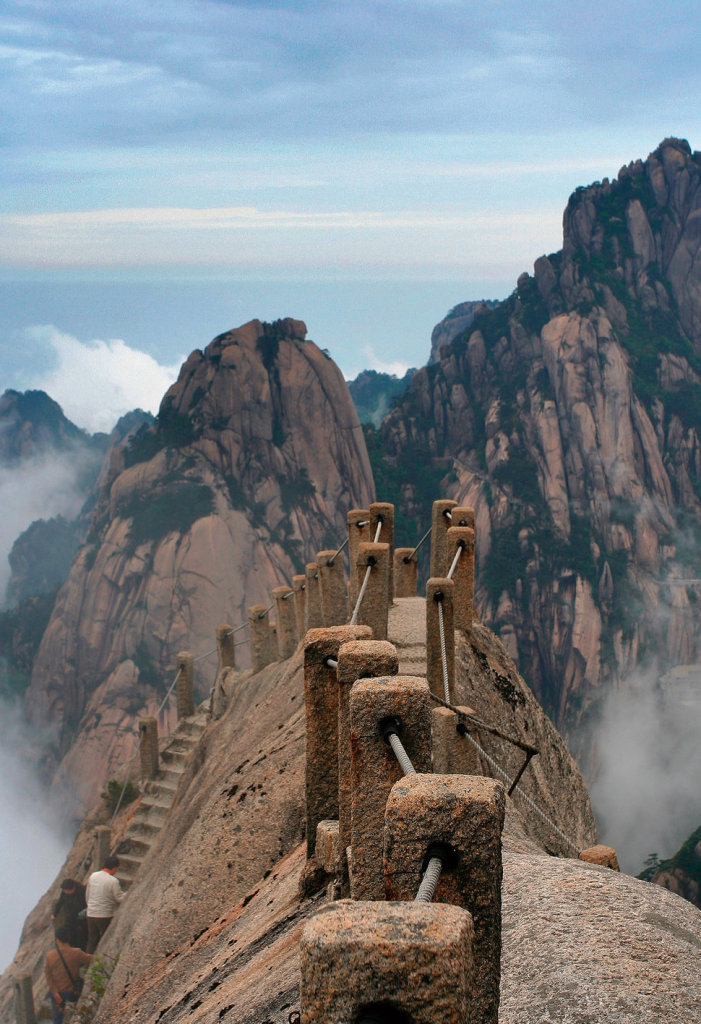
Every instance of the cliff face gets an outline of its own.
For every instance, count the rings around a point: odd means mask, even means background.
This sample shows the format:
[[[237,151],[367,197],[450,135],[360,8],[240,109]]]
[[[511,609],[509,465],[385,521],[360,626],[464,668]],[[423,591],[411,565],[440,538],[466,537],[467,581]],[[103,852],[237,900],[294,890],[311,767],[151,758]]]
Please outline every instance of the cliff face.
[[[616,179],[576,190],[565,211],[563,250],[535,262],[534,275],[522,274],[514,294],[492,309],[474,308],[472,326],[440,349],[438,361],[415,373],[409,393],[382,423],[384,465],[399,466],[425,450],[445,473],[443,491],[475,508],[479,614],[499,633],[516,663],[560,728],[574,735],[607,689],[621,684],[642,660],[656,660],[664,668],[698,659],[699,639],[694,590],[667,584],[673,577],[699,576],[697,551],[701,533],[701,154],[692,154],[687,143],[665,140],[649,158],[624,167]],[[420,484],[408,480],[406,487],[420,505]]]
[[[54,773],[54,786],[78,795],[79,803],[93,801],[113,766],[123,764],[134,748],[136,716],[154,710],[171,681],[176,652],[187,648],[197,655],[211,648],[216,623],[244,623],[249,603],[268,602],[271,587],[290,580],[319,549],[340,543],[345,531],[346,509],[373,499],[373,481],[360,426],[339,369],[312,343],[304,340],[307,329],[298,321],[286,320],[267,325],[254,321],[213,341],[204,352],[195,351],[183,365],[177,383],[165,394],[156,425],[143,428],[129,443],[115,450],[104,473],[88,536],[59,595],[35,661],[25,708],[34,725],[51,728],[56,741],[43,752],[47,774]],[[216,660],[208,661],[199,682],[203,694],[208,692]],[[240,662],[246,664],[246,647],[239,648]]]

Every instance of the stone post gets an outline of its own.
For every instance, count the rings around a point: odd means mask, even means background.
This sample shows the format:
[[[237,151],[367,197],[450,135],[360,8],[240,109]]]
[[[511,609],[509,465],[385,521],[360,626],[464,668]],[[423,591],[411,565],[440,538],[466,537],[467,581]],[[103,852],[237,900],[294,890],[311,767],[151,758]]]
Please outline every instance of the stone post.
[[[416,772],[431,772],[431,726],[429,690],[425,680],[407,675],[361,680],[354,684],[350,694],[352,819],[351,830],[352,862],[349,866],[352,898],[366,900],[383,899],[385,894],[383,874],[383,836],[385,807],[392,785],[404,775],[393,750],[383,735],[381,723],[390,718],[397,722],[399,736]]]
[[[230,625],[218,625],[215,630],[219,661],[219,671],[221,672],[228,668],[235,668],[235,641],[233,629]]]
[[[448,531],[448,549],[451,562],[457,552],[458,548],[462,548],[462,552],[457,562],[452,578],[455,584],[454,601],[454,620],[455,628],[470,631],[472,627],[474,599],[474,552],[475,546],[474,529],[464,526],[453,526]]]
[[[460,906],[471,914],[474,924],[474,972],[472,982],[473,1006],[471,1020],[478,1024],[498,1024],[501,941],[501,901],[502,867],[501,843],[506,799],[502,784],[492,779],[465,776],[428,774],[408,776],[395,783],[386,806],[384,864],[387,900],[414,900],[430,855],[442,850],[445,859],[435,896],[436,902]]]
[[[317,553],[316,558],[319,574],[322,615],[325,626],[330,626],[346,624],[348,619],[345,578],[342,557],[333,550],[325,550]]]
[[[296,625],[295,610],[293,602],[294,590],[288,586],[282,586],[273,589],[272,594],[276,609],[277,625],[277,636],[279,659],[284,660],[291,657],[294,653],[297,645],[296,640]]]
[[[452,524],[452,510],[458,503],[448,499],[435,500],[432,507],[432,525],[431,542],[430,577],[443,577],[447,574],[449,567],[447,560],[447,530]]]
[[[471,1019],[469,997],[472,962],[473,928],[469,913],[457,907],[437,904],[416,903],[358,902],[344,900],[324,906],[305,924],[300,945],[301,988],[300,986],[301,1024],[353,1024],[364,1021],[405,1021],[414,1024],[461,1024]]]
[[[108,826],[97,826],[94,833],[95,845],[95,851],[93,856],[92,871],[102,870],[105,861],[110,854],[111,850],[111,828]]]
[[[253,673],[259,672],[271,662],[270,627],[267,612],[267,606],[259,604],[250,607],[248,612],[249,622],[249,631],[251,658],[251,664]]]
[[[33,995],[33,985],[31,975],[23,975],[16,979],[14,983],[15,997],[15,1011],[17,1024],[36,1024],[36,1018]]]
[[[395,510],[393,504],[384,502],[375,502],[370,504],[370,531],[372,541],[376,537],[378,526],[381,522],[381,527],[378,542],[389,544],[388,570],[389,574],[388,592],[390,603],[393,599],[394,593],[393,565],[394,561],[394,524]]]
[[[370,631],[366,626],[342,626],[308,630],[304,642],[304,677],[306,728],[306,837],[308,858],[313,856],[318,822],[327,819],[338,820],[338,734],[339,694],[335,667],[327,666],[328,659],[338,660],[339,647],[346,641],[370,638]]]
[[[348,547],[349,561],[349,603],[352,611],[355,606],[359,590],[355,569],[357,564],[359,547],[360,543],[372,541],[370,533],[370,514],[369,509],[353,509],[348,512],[347,517],[349,543]]]
[[[306,574],[293,575],[292,584],[295,593],[294,600],[297,637],[298,643],[304,639],[306,628]]]
[[[440,618],[439,605],[442,610],[443,630],[446,658],[449,695],[454,691],[455,667],[455,644],[453,611],[454,583],[452,579],[442,578],[432,578],[427,581],[426,602],[426,640],[427,678],[431,692],[446,700],[440,628]]]
[[[178,674],[176,687],[177,709],[177,720],[194,715],[194,658],[191,652],[183,651],[178,653],[176,660],[176,667]]]
[[[308,563],[305,568],[306,603],[306,613],[305,632],[313,628],[321,628],[323,625],[319,572],[316,563]]]
[[[398,672],[398,656],[395,646],[387,641],[375,640],[360,640],[345,643],[339,648],[337,677],[339,692],[338,748],[339,825],[341,842],[344,852],[351,842],[352,805],[351,770],[350,696],[353,685],[358,679],[395,676]]]
[[[395,598],[413,597],[417,596],[418,578],[418,557],[411,557],[414,548],[396,548],[394,552],[394,594]]]
[[[372,567],[361,604],[358,610],[357,622],[370,625],[375,639],[387,639],[390,596],[389,591],[389,562],[390,552],[389,545],[385,543],[360,543],[356,570],[359,594],[363,585],[368,567]]]
[[[475,530],[475,513],[473,507],[456,505],[452,510],[452,519],[450,523],[451,527],[467,527]]]
[[[157,719],[153,717],[142,717],[139,721],[140,753],[140,762],[141,776],[144,780],[153,778],[158,774],[159,766],[158,727]]]
[[[439,706],[432,707],[433,769],[436,774],[474,775],[481,776],[486,773],[479,756],[472,744],[458,730],[457,726],[462,723],[479,743],[479,738],[474,727],[465,719],[460,719],[452,710]],[[473,709],[460,705],[459,710],[466,714],[475,714]]]

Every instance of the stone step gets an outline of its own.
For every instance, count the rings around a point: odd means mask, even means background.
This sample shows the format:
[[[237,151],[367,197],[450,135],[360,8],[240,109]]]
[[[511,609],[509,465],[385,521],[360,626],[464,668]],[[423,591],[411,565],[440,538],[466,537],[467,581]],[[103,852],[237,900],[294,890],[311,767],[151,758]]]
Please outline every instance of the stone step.
[[[117,848],[117,856],[121,859],[123,855],[135,856],[143,859],[149,853],[151,846],[151,842],[132,833],[130,828]]]
[[[118,874],[123,874],[126,876],[135,877],[143,861],[143,857],[134,856],[130,856],[118,854],[120,864],[119,865]]]
[[[156,824],[147,820],[142,820],[135,814],[130,824],[126,834],[127,838],[133,836],[144,841],[152,845],[161,830],[161,823]],[[164,821],[167,814],[163,814]]]
[[[136,811],[132,819],[132,824],[141,826],[144,825],[154,827],[159,831],[166,819],[170,809],[171,803],[163,803],[153,802],[150,797],[146,803],[143,799],[141,805]]]
[[[191,753],[192,747],[184,750],[182,748],[176,749],[170,747],[159,754],[161,763],[170,767],[182,766],[184,768],[187,761]]]

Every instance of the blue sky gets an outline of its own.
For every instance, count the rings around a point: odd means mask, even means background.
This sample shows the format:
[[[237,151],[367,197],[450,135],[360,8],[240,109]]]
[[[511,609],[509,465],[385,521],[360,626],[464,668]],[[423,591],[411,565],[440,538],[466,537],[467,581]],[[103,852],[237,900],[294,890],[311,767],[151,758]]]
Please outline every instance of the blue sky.
[[[504,297],[540,254],[560,248],[562,211],[573,188],[617,173],[622,164],[649,153],[668,134],[699,142],[699,21],[696,5],[619,2],[412,0],[336,2],[228,2],[224,0],[5,0],[0,15],[0,144],[0,371],[11,386],[38,385],[62,364],[47,327],[84,345],[118,339],[168,367],[219,332],[252,317],[296,316],[307,321],[311,336],[351,375],[364,365],[397,368],[426,361],[431,326],[454,304],[469,298]],[[187,286],[188,309],[177,300]]]

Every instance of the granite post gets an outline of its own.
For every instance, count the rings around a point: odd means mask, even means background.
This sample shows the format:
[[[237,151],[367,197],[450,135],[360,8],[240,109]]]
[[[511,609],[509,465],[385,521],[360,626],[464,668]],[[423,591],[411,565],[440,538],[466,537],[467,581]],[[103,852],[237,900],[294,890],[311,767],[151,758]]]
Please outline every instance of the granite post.
[[[360,595],[369,566],[371,569],[358,612],[356,621],[370,626],[375,639],[387,639],[390,597],[389,592],[389,569],[390,549],[388,543],[360,543],[356,571]]]
[[[319,573],[322,617],[325,626],[330,626],[346,624],[348,619],[345,576],[342,557],[333,550],[325,550],[317,553],[316,559]]]
[[[434,502],[432,508],[432,525],[431,542],[430,577],[443,577],[447,574],[449,567],[449,561],[447,565],[447,531],[452,523],[452,510],[458,503],[448,499],[441,499]]]
[[[442,699],[446,700],[445,683],[443,665],[443,647],[441,643],[440,620],[442,610],[443,634],[447,674],[449,700],[454,688],[455,668],[454,603],[454,583],[452,579],[442,578],[432,578],[427,581],[426,602],[426,640],[427,678],[431,691]]]
[[[304,642],[304,678],[306,729],[306,773],[305,777],[307,826],[306,835],[308,859],[314,854],[317,825],[321,820],[338,820],[338,738],[339,692],[335,667],[327,665],[329,658],[337,662],[340,645],[349,641],[370,638],[370,630],[364,626],[341,626],[312,629],[307,632]]]
[[[351,690],[350,703],[351,746],[351,834],[352,862],[349,866],[352,898],[364,900],[383,899],[385,894],[383,874],[383,838],[385,806],[392,787],[403,774],[394,752],[384,736],[382,726],[385,721],[392,720],[396,723],[398,735],[416,772],[431,772],[431,726],[429,689],[424,679],[408,676],[390,676],[356,681]]]
[[[414,900],[429,858],[434,855],[442,856],[443,864],[435,895],[436,902],[460,906],[471,914],[474,924],[474,972],[472,984],[472,1020],[477,1024],[498,1024],[501,939],[502,834],[506,799],[502,784],[492,779],[469,776],[427,774],[406,776],[394,785],[387,801],[385,817],[384,868],[387,900]]]
[[[176,668],[178,673],[176,686],[177,716],[178,721],[194,714],[194,658],[191,652],[181,650],[176,657]]]

